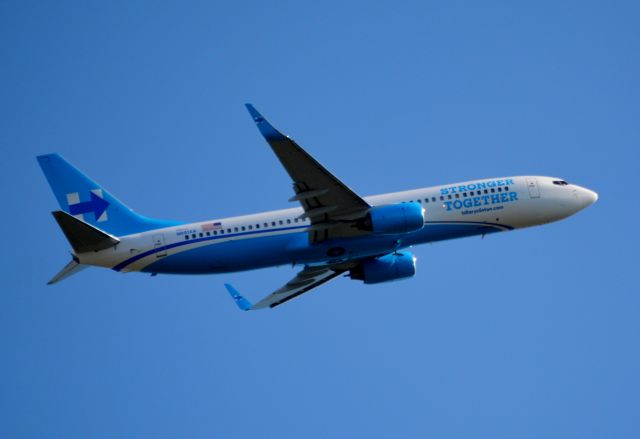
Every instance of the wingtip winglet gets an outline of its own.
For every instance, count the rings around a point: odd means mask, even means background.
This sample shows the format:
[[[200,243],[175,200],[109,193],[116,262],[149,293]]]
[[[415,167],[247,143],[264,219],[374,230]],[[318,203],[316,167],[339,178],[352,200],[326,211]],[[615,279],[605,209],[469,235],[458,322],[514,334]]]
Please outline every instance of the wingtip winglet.
[[[270,126],[269,122],[265,119],[259,111],[250,103],[246,103],[245,106],[250,114],[255,123],[257,124],[261,131],[262,131],[261,125],[262,127],[266,122],[266,125]]]
[[[236,304],[241,310],[246,311],[251,310],[253,306],[252,303],[242,296],[232,285],[228,284],[223,284]]]
[[[255,120],[261,118],[262,116],[251,103],[245,103],[245,106],[250,114],[254,119]]]
[[[252,104],[246,102],[245,106],[253,119],[262,135],[268,140],[278,140],[286,138],[285,136],[272,126]]]

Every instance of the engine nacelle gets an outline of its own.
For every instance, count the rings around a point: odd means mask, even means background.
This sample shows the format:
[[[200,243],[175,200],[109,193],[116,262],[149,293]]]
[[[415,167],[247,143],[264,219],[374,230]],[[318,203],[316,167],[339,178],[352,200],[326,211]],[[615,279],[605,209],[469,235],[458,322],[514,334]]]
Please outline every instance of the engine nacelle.
[[[407,233],[419,230],[424,226],[424,208],[418,203],[403,203],[400,204],[372,207],[361,225],[362,229],[378,234],[398,234]]]
[[[366,284],[372,284],[385,282],[414,276],[416,272],[416,260],[412,253],[401,253],[389,254],[378,258],[365,260],[357,267],[351,270],[350,275],[352,279],[362,280]]]

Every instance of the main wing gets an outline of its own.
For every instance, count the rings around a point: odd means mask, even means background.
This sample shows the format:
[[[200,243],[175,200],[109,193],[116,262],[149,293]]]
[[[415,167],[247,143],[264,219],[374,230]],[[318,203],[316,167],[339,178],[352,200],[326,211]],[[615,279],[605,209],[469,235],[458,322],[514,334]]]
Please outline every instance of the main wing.
[[[353,227],[353,220],[364,215],[371,206],[325,168],[293,140],[276,129],[250,104],[245,104],[259,130],[271,147],[293,181],[293,187],[295,194],[289,201],[299,201],[305,211],[299,218],[309,218],[311,225],[309,230],[311,242],[319,242],[330,238],[358,236],[367,233]]]
[[[247,311],[269,307],[273,308],[286,302],[325,283],[335,278],[346,271],[346,268],[340,268],[326,265],[320,266],[307,266],[285,285],[264,298],[257,303],[253,304],[241,295],[234,287],[229,284],[224,285],[240,309]]]

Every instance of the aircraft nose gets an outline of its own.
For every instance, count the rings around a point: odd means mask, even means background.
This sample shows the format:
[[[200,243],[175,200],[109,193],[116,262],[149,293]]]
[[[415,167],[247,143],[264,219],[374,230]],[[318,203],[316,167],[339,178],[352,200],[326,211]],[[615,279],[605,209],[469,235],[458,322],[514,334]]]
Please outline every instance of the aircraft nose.
[[[581,210],[595,203],[598,199],[598,194],[591,190],[584,188],[580,187],[578,196],[580,204]]]

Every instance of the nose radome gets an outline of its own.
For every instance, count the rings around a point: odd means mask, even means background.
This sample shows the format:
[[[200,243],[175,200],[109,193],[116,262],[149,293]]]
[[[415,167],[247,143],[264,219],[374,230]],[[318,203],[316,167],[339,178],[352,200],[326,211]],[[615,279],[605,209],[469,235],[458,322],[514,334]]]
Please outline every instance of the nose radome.
[[[591,190],[584,188],[580,188],[580,198],[582,202],[583,206],[582,208],[585,208],[595,203],[598,199],[598,194],[595,192]]]

